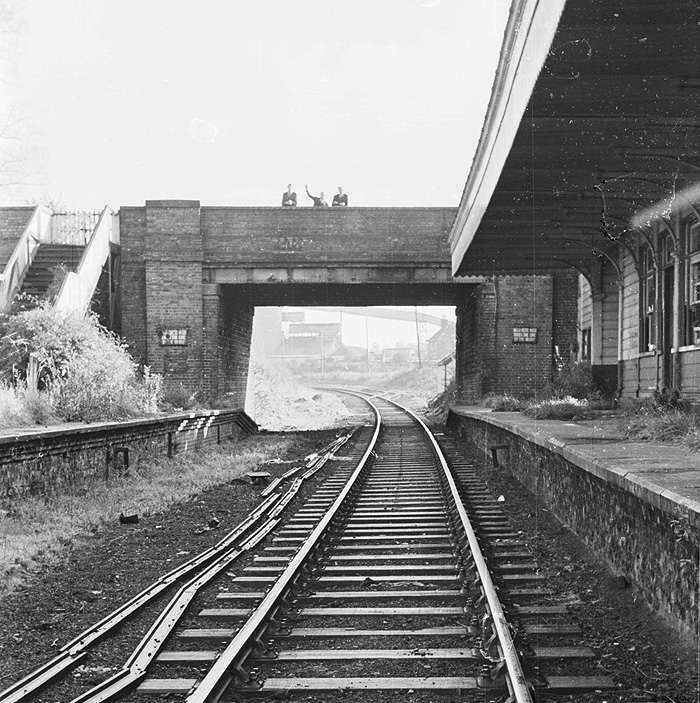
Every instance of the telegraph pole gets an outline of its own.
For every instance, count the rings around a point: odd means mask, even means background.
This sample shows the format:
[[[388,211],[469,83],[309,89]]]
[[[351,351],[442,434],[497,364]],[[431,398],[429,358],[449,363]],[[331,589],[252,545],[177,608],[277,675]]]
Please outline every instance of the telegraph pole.
[[[419,368],[422,368],[421,358],[420,343],[419,326],[417,306],[414,306],[415,319],[416,331],[417,347],[418,363]]]

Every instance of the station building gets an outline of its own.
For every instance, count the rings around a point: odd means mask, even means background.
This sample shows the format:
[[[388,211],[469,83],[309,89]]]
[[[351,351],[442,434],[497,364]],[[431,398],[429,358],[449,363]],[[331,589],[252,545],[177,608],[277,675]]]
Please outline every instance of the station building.
[[[577,329],[573,349],[577,359],[590,361],[598,384],[623,400],[657,397],[700,402],[700,122],[698,116],[700,81],[700,8],[690,0],[659,3],[652,0],[552,0],[544,4],[530,0],[513,1],[493,90],[479,144],[450,235],[454,276],[489,271],[502,275],[575,274],[578,279]]]

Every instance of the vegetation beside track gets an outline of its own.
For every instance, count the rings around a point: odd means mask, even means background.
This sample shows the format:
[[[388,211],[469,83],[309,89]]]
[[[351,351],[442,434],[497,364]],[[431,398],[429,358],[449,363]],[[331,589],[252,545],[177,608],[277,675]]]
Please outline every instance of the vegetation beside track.
[[[140,368],[129,355],[127,345],[100,325],[95,315],[81,316],[61,313],[46,305],[10,315],[0,316],[0,428],[66,421],[92,422],[106,420],[116,420],[156,413],[161,397],[161,378],[150,373],[147,367]]]
[[[19,502],[8,512],[0,517],[0,596],[25,582],[31,574],[60,556],[83,536],[93,534],[104,525],[118,523],[120,514],[146,516],[162,511],[175,503],[187,500],[207,489],[239,479],[264,464],[284,456],[294,442],[290,438],[266,435],[258,435],[239,442],[212,446],[171,458],[156,459],[125,476],[75,491],[62,493],[46,500],[33,498]]]

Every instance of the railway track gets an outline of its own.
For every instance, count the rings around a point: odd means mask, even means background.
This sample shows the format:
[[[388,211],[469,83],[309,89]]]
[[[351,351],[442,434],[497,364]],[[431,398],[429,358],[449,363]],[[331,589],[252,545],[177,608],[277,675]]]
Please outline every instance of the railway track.
[[[439,692],[442,700],[531,700],[541,695],[587,692],[614,687],[610,678],[580,672],[594,652],[579,644],[580,632],[565,620],[567,606],[556,602],[495,500],[484,489],[471,467],[453,450],[447,437],[434,438],[414,416],[387,399],[372,397],[376,427],[363,429],[352,456],[343,457],[320,487],[290,516],[284,511],[298,490],[301,476],[311,477],[333,459],[350,437],[345,434],[324,453],[263,491],[265,499],[254,515],[234,530],[223,552],[213,557],[186,582],[118,673],[75,701],[95,703],[129,696],[144,701],[156,694],[182,697],[190,703],[300,694],[324,701],[334,697],[391,700],[396,691],[411,692],[414,700],[429,700]],[[28,680],[0,695],[0,703],[27,700],[33,692]],[[245,569],[231,578],[226,569],[239,557],[247,560]]]

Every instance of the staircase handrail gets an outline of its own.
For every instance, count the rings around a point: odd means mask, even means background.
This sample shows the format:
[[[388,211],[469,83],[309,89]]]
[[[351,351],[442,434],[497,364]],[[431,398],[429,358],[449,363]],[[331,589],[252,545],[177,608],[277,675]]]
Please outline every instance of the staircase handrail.
[[[110,251],[110,243],[113,237],[112,228],[113,218],[109,206],[105,206],[100,215],[97,223],[84,250],[76,271],[67,273],[60,288],[53,305],[54,309],[66,312],[75,312],[82,315],[86,313]]]
[[[50,221],[53,213],[51,209],[43,205],[37,205],[34,210],[25,228],[3,270],[0,274],[0,312],[7,312],[10,308],[13,299],[20,289],[26,274],[34,258],[36,251],[41,243],[47,241]]]

